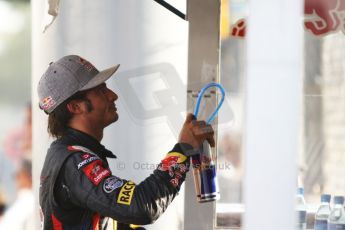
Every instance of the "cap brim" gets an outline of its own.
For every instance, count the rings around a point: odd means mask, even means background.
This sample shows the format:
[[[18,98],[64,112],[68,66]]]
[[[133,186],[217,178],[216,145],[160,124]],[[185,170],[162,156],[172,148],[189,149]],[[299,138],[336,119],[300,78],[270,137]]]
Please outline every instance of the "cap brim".
[[[85,86],[80,89],[80,91],[87,90],[95,87],[103,83],[107,80],[116,72],[120,65],[121,64],[119,64],[104,70],[100,72],[88,82]]]

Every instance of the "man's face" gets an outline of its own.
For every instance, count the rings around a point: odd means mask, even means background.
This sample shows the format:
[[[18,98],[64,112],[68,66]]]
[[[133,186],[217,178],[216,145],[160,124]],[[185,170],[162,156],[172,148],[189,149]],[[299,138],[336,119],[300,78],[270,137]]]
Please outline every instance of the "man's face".
[[[117,100],[118,96],[103,83],[100,85],[92,89],[87,92],[86,96],[88,100],[91,105],[91,108],[89,112],[85,114],[85,118],[90,122],[92,122],[92,125],[96,127],[97,126],[104,128],[110,124],[118,120],[118,116],[116,107],[114,102]]]

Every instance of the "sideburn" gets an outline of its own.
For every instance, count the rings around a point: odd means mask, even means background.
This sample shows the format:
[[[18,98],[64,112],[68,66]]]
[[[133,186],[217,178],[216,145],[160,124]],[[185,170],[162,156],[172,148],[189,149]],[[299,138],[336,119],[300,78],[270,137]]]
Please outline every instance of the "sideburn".
[[[94,108],[91,102],[88,98],[86,98],[84,99],[86,106],[88,112],[94,111],[93,110]]]

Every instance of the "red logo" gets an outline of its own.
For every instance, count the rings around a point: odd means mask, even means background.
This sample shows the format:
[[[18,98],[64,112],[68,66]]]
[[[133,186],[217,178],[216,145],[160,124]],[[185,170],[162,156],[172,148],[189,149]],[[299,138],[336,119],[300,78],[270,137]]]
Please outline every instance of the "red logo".
[[[231,35],[235,37],[245,37],[246,27],[246,23],[245,19],[240,19],[240,20],[236,22],[234,26],[232,27],[231,31]]]
[[[175,187],[177,187],[179,182],[180,181],[176,178],[174,178],[170,180],[170,183]]]
[[[92,155],[88,154],[84,154],[80,157],[82,157],[82,159],[87,159]]]
[[[167,171],[172,178],[174,176],[174,172],[173,169],[178,163],[177,164],[179,157],[175,156],[167,156],[166,158],[161,161],[161,163],[160,170],[163,171]]]
[[[56,103],[51,96],[49,96],[45,98],[40,102],[40,108],[44,110],[48,110],[49,109],[56,104]]]
[[[102,165],[102,161],[100,160],[96,160],[85,167],[84,166],[83,171],[88,178],[93,184],[98,185],[103,179],[111,174],[111,172],[107,169],[105,169]]]
[[[184,155],[183,155],[179,153],[169,153],[161,162],[161,163],[158,168],[160,170],[164,172],[167,172],[171,178],[170,182],[174,187],[178,186],[180,180],[186,172],[188,170],[185,164],[182,163],[187,159]]]
[[[81,64],[85,64],[86,63],[85,59],[84,59],[80,57],[79,60],[79,61]]]
[[[95,67],[90,63],[84,59],[80,57],[79,59],[79,63],[82,64],[85,69],[89,72],[91,72]]]
[[[316,35],[322,35],[339,31],[340,30],[345,31],[344,25],[345,25],[343,16],[345,9],[345,1],[341,0],[305,0],[305,8],[304,6],[305,19],[304,24],[306,29],[310,31]]]
[[[304,9],[304,13],[305,17],[304,20],[304,25],[306,29],[315,35],[326,35],[330,33],[334,33],[340,31],[345,32],[345,0],[305,0]],[[232,26],[231,31],[231,35],[235,37],[244,37],[246,33],[246,23],[245,19],[241,19]]]

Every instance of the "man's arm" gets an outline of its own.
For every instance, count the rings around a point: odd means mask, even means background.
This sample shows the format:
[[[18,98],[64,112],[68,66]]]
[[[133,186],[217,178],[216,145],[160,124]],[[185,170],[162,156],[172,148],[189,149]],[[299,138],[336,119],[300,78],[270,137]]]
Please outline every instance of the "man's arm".
[[[189,158],[182,153],[181,145],[177,144],[167,155],[161,162],[151,175],[139,184],[137,185],[132,182],[117,177],[111,174],[110,169],[106,167],[100,159],[95,159],[85,164],[85,153],[75,153],[66,161],[63,168],[64,176],[64,180],[68,188],[70,200],[73,204],[92,210],[101,214],[101,215],[111,217],[120,222],[136,224],[149,224],[155,221],[165,210],[175,197],[178,192],[188,170],[189,166]]]
[[[120,222],[136,224],[149,224],[153,222],[163,213],[179,191],[181,185],[185,179],[186,174],[189,169],[189,155],[199,148],[206,139],[214,147],[213,131],[212,127],[203,121],[196,121],[192,114],[188,114],[185,122],[179,136],[179,143],[166,156],[150,176],[137,185],[130,181],[124,180],[113,175],[108,167],[100,159],[94,158],[90,160],[90,156],[82,153],[75,153],[64,163],[64,179],[69,192],[70,201],[77,205],[97,212],[104,216],[109,216]]]

